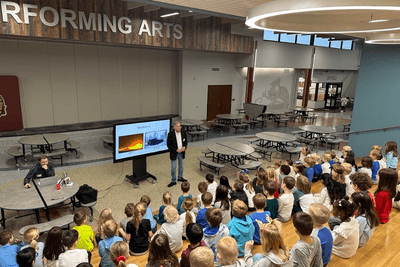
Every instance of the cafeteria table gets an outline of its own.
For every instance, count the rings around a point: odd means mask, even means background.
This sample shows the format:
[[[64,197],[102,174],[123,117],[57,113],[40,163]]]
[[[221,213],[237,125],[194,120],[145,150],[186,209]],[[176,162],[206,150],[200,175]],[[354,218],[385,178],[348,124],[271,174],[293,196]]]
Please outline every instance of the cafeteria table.
[[[254,152],[254,148],[246,144],[241,143],[237,142],[216,142],[218,143],[208,146],[208,149],[213,152],[213,159],[215,159],[219,162],[221,161],[225,162],[229,161],[232,165],[236,167],[240,165],[244,164],[244,160],[246,159],[246,156]]]
[[[260,143],[258,144],[262,147],[270,148],[274,148],[278,151],[281,152],[285,152],[288,144],[296,140],[296,136],[289,134],[278,132],[263,132],[255,134],[259,139],[260,137]]]
[[[61,134],[55,133],[57,134],[45,134],[28,136],[20,138],[18,142],[22,145],[23,155],[25,162],[26,160],[26,156],[27,152],[25,146],[31,146],[31,153],[35,146],[40,149],[41,153],[46,153],[46,150],[51,153],[53,149],[53,145],[56,144],[60,143],[64,143],[64,148],[67,149],[67,141],[69,138],[69,136],[65,134]]]

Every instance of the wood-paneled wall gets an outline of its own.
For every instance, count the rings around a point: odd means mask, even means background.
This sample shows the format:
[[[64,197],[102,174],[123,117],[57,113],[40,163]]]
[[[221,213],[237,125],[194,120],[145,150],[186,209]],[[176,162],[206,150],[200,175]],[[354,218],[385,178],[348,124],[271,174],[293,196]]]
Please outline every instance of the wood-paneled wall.
[[[230,34],[230,23],[223,23],[222,18],[212,17],[195,20],[191,17],[181,18],[177,16],[161,18],[160,14],[164,9],[144,13],[144,7],[127,10],[127,2],[116,0],[22,0],[13,0],[20,6],[21,10],[17,15],[23,23],[19,23],[10,15],[6,16],[9,22],[5,22],[0,13],[0,35],[7,35],[64,40],[79,42],[112,43],[114,44],[133,45],[195,50],[240,53],[252,53],[254,42],[253,37]],[[107,15],[111,22],[114,15],[117,21],[122,17],[128,17],[131,21],[132,32],[123,34],[118,28],[114,33],[108,26],[106,31],[103,23],[104,18],[100,19],[102,27],[99,31],[98,17],[100,14]],[[39,15],[41,9],[46,6],[54,8],[58,13],[60,20],[56,26],[45,26]],[[146,33],[138,35],[141,23],[144,19],[147,21],[151,32],[152,21],[157,21],[163,24],[162,37],[157,33],[153,36]],[[79,11],[83,11],[87,19],[90,13],[95,13],[96,29],[92,27],[88,30],[79,28]],[[62,9],[73,11],[76,15],[74,21],[78,28],[74,28],[67,20],[62,27],[61,13]],[[167,37],[167,28],[164,23],[178,24],[182,26],[182,39],[173,37],[174,30],[172,26],[170,29],[170,38]],[[37,8],[30,8],[29,12],[36,13],[36,16],[31,16],[27,24],[24,19],[23,4],[37,5]],[[47,10],[44,14],[47,22],[54,22],[54,14]],[[72,13],[67,13],[68,18]],[[7,8],[11,10],[12,6]]]
[[[11,40],[0,39],[0,75],[16,75],[19,79],[22,115],[24,128],[59,125],[88,122],[172,114],[176,114],[178,110],[177,52],[164,50],[64,43]]]

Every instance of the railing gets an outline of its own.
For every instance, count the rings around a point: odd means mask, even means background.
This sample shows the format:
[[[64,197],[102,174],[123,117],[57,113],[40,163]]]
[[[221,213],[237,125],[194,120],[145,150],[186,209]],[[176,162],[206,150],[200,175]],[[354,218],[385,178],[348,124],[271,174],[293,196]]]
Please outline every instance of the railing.
[[[391,127],[386,127],[371,129],[355,131],[344,132],[329,134],[329,136],[347,135],[352,134],[356,134],[368,132],[377,131],[379,130],[386,131],[388,130],[400,128],[400,126],[389,126]],[[327,150],[328,142],[326,142],[325,145],[325,153]],[[318,154],[318,149],[319,139],[316,147],[316,151]]]

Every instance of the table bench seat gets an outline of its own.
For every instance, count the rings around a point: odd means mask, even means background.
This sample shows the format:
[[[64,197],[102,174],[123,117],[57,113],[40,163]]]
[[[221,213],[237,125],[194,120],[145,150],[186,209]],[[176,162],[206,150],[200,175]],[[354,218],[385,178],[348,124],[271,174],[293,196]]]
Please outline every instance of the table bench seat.
[[[245,123],[241,123],[239,124],[233,124],[232,127],[234,127],[235,131],[235,133],[240,129],[247,130],[249,126],[250,125]]]
[[[284,126],[287,126],[289,119],[287,118],[282,118],[278,119],[274,119],[274,123],[277,124],[278,128],[280,124],[281,123],[286,125]]]
[[[30,225],[25,226],[20,229],[19,230],[19,235],[23,235],[26,230],[30,228],[35,227],[37,228],[40,234],[43,233],[50,231],[50,229],[56,226],[62,227],[67,226],[69,231],[70,229],[70,225],[73,221],[74,216],[73,214],[69,214],[62,217],[43,223]]]
[[[23,157],[23,149],[22,151],[21,147],[17,146],[15,146],[11,147],[11,148],[7,150],[7,154],[13,157],[14,157],[16,164],[17,167],[19,167],[18,160],[19,157]]]
[[[255,151],[263,154],[265,158],[266,157],[269,157],[269,161],[271,161],[272,153],[276,151],[275,149],[271,148],[267,148],[259,146],[255,144],[254,144],[249,145],[252,146],[255,150]]]
[[[80,158],[79,157],[77,150],[79,147],[80,149],[80,143],[76,141],[72,140],[68,140],[67,143],[67,151],[74,151],[76,155],[76,158]]]
[[[253,143],[260,141],[261,139],[257,137],[249,139],[248,138],[248,142],[252,144]]]
[[[187,133],[190,134],[192,143],[193,141],[193,137],[198,137],[202,136],[204,141],[205,134],[208,132],[205,130],[201,130],[199,131],[192,131]]]
[[[301,154],[302,147],[286,147],[285,151],[286,149],[286,151],[283,152],[286,153],[290,155],[290,160],[291,158],[291,156],[294,154],[298,154],[299,156],[297,157],[300,157],[300,152]]]
[[[252,161],[252,162],[245,164],[236,166],[240,169],[248,169],[246,170],[252,169],[256,169],[263,164],[261,163],[263,162],[257,161]]]
[[[107,148],[106,147],[108,146],[113,147],[114,145],[114,141],[112,136],[104,136],[102,137],[101,138],[102,142],[103,140],[103,147]]]
[[[204,166],[211,169],[215,171],[218,175],[219,177],[219,173],[220,169],[225,167],[225,165],[223,164],[218,163],[213,161],[209,159],[204,156],[200,157],[198,157],[198,159],[200,162],[200,170],[202,170],[202,166]]]
[[[63,160],[62,156],[66,155],[69,153],[64,149],[60,149],[56,150],[51,151],[53,152],[45,153],[34,153],[31,155],[35,158],[39,158],[40,156],[44,155],[48,158],[51,157],[53,159],[59,159],[61,161],[61,165],[63,165]]]

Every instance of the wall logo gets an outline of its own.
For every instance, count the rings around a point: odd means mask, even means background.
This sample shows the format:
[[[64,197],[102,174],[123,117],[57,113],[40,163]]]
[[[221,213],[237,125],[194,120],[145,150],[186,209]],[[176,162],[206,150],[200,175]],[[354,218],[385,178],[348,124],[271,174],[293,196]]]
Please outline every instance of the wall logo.
[[[288,108],[290,99],[289,96],[289,92],[287,88],[283,86],[280,85],[280,78],[275,79],[270,85],[270,89],[263,92],[262,93],[261,97],[258,97],[255,101],[255,103],[260,104],[269,105],[269,109],[277,109]],[[264,98],[265,100],[262,99]]]
[[[0,95],[0,117],[8,115],[7,114],[6,107],[7,109],[7,107],[4,99],[2,95]]]

